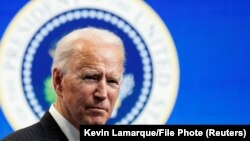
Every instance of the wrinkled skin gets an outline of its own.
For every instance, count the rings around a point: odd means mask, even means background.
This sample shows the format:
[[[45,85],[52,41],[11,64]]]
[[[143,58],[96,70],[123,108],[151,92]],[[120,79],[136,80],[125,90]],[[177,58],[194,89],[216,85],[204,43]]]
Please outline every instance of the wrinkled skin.
[[[108,119],[111,115],[118,95],[122,79],[123,69],[123,53],[120,47],[116,45],[99,43],[94,43],[90,41],[85,41],[83,46],[80,42],[77,48],[73,52],[72,56],[70,57],[69,68],[65,74],[56,68],[53,71],[53,84],[57,94],[57,99],[54,105],[57,110],[71,123],[77,128],[79,129],[80,125],[100,125],[105,124]]]

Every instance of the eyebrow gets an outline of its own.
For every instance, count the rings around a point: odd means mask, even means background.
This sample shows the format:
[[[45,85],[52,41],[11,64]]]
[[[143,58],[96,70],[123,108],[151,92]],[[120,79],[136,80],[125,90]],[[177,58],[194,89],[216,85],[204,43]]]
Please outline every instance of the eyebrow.
[[[102,72],[95,69],[84,68],[81,72],[85,74],[90,75],[102,74]],[[114,74],[109,77],[107,78],[111,78],[117,80],[115,81],[120,81],[122,77],[117,75],[118,74]]]

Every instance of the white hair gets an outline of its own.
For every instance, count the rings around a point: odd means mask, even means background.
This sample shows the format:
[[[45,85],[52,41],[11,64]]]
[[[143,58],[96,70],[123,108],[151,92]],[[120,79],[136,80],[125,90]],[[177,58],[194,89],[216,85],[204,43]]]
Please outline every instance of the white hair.
[[[117,45],[121,47],[123,52],[123,66],[125,62],[125,55],[124,46],[122,40],[116,35],[110,31],[103,29],[96,28],[92,27],[87,27],[85,28],[77,29],[71,32],[62,38],[57,44],[54,54],[52,67],[51,69],[53,74],[53,70],[56,68],[60,70],[61,72],[66,73],[68,69],[69,65],[68,64],[70,60],[70,57],[74,50],[77,46],[75,44],[80,40],[84,41],[84,39],[91,40],[95,41],[96,40],[106,43],[113,44]]]

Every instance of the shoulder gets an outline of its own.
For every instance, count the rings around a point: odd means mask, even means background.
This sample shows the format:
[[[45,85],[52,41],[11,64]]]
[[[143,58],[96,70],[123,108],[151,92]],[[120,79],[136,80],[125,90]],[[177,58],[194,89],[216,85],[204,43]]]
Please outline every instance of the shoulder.
[[[45,140],[45,135],[41,125],[39,121],[38,123],[35,124],[25,128],[18,130],[4,138],[2,141],[25,141],[23,140],[28,141],[40,141]]]

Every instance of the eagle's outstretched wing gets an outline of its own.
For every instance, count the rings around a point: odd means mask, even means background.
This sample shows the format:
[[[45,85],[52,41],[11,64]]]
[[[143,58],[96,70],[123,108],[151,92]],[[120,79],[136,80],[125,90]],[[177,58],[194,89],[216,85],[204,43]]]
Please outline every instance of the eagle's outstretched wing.
[[[123,80],[120,90],[119,96],[118,96],[116,104],[113,112],[111,117],[113,118],[116,117],[117,113],[118,110],[121,105],[123,100],[127,97],[133,93],[133,89],[135,85],[134,77],[133,74],[125,74],[123,78]]]

